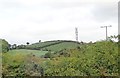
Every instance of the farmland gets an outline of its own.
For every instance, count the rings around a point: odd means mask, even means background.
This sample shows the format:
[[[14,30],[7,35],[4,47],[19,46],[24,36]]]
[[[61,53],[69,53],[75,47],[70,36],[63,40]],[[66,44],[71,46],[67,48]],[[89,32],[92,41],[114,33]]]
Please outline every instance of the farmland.
[[[45,51],[35,50],[30,50],[22,49],[18,49],[16,50],[11,50],[7,53],[5,53],[5,54],[14,56],[17,55],[23,55],[34,54],[35,56],[39,56],[46,55],[44,54],[48,52],[49,51]],[[4,55],[4,53],[2,54]]]
[[[44,50],[57,51],[59,51],[65,49],[73,49],[77,47],[77,46],[81,46],[79,45],[81,44],[73,41],[61,40],[57,40],[55,41],[49,41],[37,43],[29,45],[26,46],[27,49],[31,49]]]
[[[26,45],[25,49],[21,49],[15,48],[17,49],[10,50],[7,52],[3,52],[2,55],[2,59],[3,73],[2,71],[3,76],[117,76],[118,74],[118,58],[119,60],[118,51],[118,42],[110,41],[98,41],[94,43],[82,43],[84,44],[74,42],[72,41],[62,41],[58,40],[60,41],[51,41],[36,43],[30,45]]]

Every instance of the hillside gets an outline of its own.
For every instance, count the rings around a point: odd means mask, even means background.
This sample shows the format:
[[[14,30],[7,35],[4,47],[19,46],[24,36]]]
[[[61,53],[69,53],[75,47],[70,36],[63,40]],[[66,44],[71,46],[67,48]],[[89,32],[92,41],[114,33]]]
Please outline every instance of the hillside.
[[[49,41],[36,43],[29,45],[26,46],[26,49],[30,49],[39,50],[44,50],[47,51],[45,50],[50,51],[59,51],[65,49],[73,49],[81,45],[80,44],[80,43],[74,41],[62,40],[57,40],[53,41]]]
[[[101,42],[97,42],[90,44],[85,44],[79,47],[77,47],[73,49],[72,50],[69,45],[69,48],[71,49],[65,49],[61,51],[54,53],[50,53],[49,51],[47,55],[43,51],[37,50],[27,50],[23,49],[19,50],[11,50],[11,53],[10,51],[5,53],[3,53],[3,62],[2,60],[3,68],[3,75],[6,76],[45,76],[117,76],[118,74],[118,57],[119,59],[118,52],[118,43],[109,41],[99,41]],[[68,44],[67,42],[63,42],[63,43],[52,45],[45,48],[57,47],[60,46],[60,48],[66,47],[66,45],[74,44],[72,43],[74,42]],[[51,58],[38,57],[45,54],[45,55],[51,56],[49,57]],[[45,51],[46,53],[47,53],[47,51]],[[64,44],[65,46],[62,45]]]
[[[79,49],[77,48],[75,49],[65,50],[61,53],[60,53],[56,55],[55,53],[55,57],[49,61],[46,62],[44,66],[44,63],[43,66],[45,70],[45,74],[48,76],[117,76],[118,74],[118,44],[114,42],[109,42],[103,41],[101,42],[97,42],[93,44],[90,44],[84,45],[80,48]]]

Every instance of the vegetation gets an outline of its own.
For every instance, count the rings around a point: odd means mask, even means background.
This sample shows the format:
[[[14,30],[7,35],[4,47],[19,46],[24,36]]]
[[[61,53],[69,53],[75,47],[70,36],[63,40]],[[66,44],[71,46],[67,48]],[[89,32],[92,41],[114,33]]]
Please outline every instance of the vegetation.
[[[5,52],[9,51],[9,45],[7,41],[3,39],[0,39],[0,43],[1,47],[0,45],[0,51]]]
[[[67,41],[63,40],[55,40],[57,41],[53,41],[41,42],[30,45],[28,45],[27,44],[26,49],[32,49],[39,50],[52,51],[59,51],[65,49],[71,49],[75,48],[81,44],[74,41],[69,41],[65,40]]]
[[[45,59],[40,57],[43,55],[46,55],[44,54],[48,52],[46,51],[31,50],[19,49],[21,50],[12,50],[6,53],[1,54],[4,55],[1,57],[3,57],[2,61],[3,75],[6,76],[21,76],[32,75],[36,75],[34,74],[39,71],[36,71],[36,69],[34,69],[34,67],[37,63],[38,65],[42,62],[40,61]],[[36,72],[34,73],[31,72]]]
[[[7,53],[3,53],[3,56],[5,54],[13,56],[17,54],[19,55],[23,54],[22,55],[34,54],[36,56],[40,56],[44,55],[49,51],[45,51],[35,50],[31,50],[21,49],[17,49],[15,50],[11,50]]]
[[[82,44],[70,41],[55,41],[41,42],[29,45],[21,45],[25,48],[27,47],[27,49],[21,49],[17,47],[15,50],[10,50],[7,52],[2,54],[2,71],[3,69],[2,75],[5,76],[118,76],[118,66],[120,57],[118,53],[119,46],[119,43],[112,40],[112,39],[108,41],[99,41],[92,43],[93,42],[87,43],[82,43]],[[32,49],[36,48],[39,50],[34,50]]]
[[[48,76],[117,76],[118,74],[118,47],[117,43],[103,41],[101,42],[96,42],[95,44],[87,45],[82,46],[81,49],[74,49],[66,50],[70,56],[66,56],[59,54],[61,56],[57,57],[56,57],[51,60],[46,61],[43,66],[45,70],[45,75]]]

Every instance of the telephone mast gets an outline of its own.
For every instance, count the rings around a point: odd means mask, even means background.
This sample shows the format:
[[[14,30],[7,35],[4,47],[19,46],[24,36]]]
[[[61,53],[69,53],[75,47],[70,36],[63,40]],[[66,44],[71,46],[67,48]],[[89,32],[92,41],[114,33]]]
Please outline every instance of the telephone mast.
[[[75,29],[76,40],[78,43],[78,28],[76,26]]]

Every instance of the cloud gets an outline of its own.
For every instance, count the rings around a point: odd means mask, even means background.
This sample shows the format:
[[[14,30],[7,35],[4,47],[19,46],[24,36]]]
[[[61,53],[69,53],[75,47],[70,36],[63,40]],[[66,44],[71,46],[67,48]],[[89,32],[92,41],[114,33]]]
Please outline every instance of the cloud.
[[[119,4],[115,3],[108,3],[110,2],[106,3],[94,5],[94,8],[92,13],[93,13],[95,19],[100,22],[109,21],[107,20],[113,21],[117,21],[118,13],[118,8],[117,10],[118,6],[117,5]]]
[[[7,39],[11,44],[15,43],[20,44],[24,44],[28,41],[31,43],[33,43],[39,40],[45,41],[58,39],[75,40],[75,27],[78,27],[79,33],[79,41],[95,41],[100,39],[104,39],[104,29],[101,29],[100,26],[103,25],[109,25],[109,24],[113,25],[112,30],[110,27],[109,35],[116,34],[117,32],[117,7],[116,2],[112,4],[113,3],[108,4],[107,0],[99,2],[92,0],[94,1],[91,1],[71,0],[46,0],[1,0],[0,3],[0,34],[1,36],[0,37],[3,38]]]

